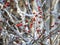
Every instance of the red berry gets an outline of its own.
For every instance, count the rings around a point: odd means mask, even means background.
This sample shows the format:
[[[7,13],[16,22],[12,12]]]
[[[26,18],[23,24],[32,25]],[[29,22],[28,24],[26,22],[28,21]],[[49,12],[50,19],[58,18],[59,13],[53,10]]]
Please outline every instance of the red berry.
[[[24,25],[21,23],[15,25],[18,27]]]
[[[43,18],[43,16],[39,16],[39,18]]]
[[[38,21],[39,24],[42,22]]]
[[[40,15],[42,15],[42,12],[39,12]]]
[[[41,11],[40,13],[42,13]]]
[[[38,15],[35,15],[36,18]]]
[[[37,7],[40,8],[40,6]]]
[[[3,8],[6,8],[6,5],[4,5]]]
[[[35,21],[37,19],[33,18],[32,21]]]
[[[37,30],[37,32],[40,32],[40,30]]]
[[[17,41],[16,39],[16,43],[19,43],[18,39]]]
[[[27,25],[24,25],[24,27],[27,27]]]
[[[38,9],[38,11],[41,11],[41,9]]]
[[[28,33],[30,33],[30,30],[28,30]]]
[[[38,6],[38,10],[41,11],[40,6]]]
[[[25,20],[27,24],[28,21],[29,20]]]
[[[31,29],[33,25],[33,24],[31,22],[30,27]]]
[[[6,6],[9,6],[11,4],[8,2],[7,1]]]

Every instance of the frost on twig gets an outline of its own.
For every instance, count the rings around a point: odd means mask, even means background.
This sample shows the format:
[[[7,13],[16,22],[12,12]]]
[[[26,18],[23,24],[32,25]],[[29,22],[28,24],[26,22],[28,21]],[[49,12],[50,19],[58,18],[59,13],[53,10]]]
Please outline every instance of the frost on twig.
[[[55,1],[57,0],[3,0],[5,1],[0,1],[0,25],[1,29],[0,27],[1,33],[2,34],[4,34],[0,36],[2,36],[4,45],[6,44],[7,45],[45,45],[43,44],[48,45],[48,44],[51,45],[58,45],[59,41],[58,42],[57,44],[56,44],[56,39],[57,40],[60,38],[57,39],[56,37],[58,36],[59,38],[58,33],[60,30],[59,26],[60,28],[60,17],[59,8],[60,4],[59,6],[60,2],[59,4],[60,1],[59,0]],[[7,35],[6,33],[7,31]]]

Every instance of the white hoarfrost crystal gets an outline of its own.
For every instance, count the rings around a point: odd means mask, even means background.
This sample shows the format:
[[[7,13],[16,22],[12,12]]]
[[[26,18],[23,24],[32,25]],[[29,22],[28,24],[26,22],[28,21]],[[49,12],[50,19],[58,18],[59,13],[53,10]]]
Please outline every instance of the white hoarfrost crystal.
[[[4,39],[3,40],[3,45],[60,45],[59,43],[60,41],[59,37],[60,39],[60,34],[59,36],[60,32],[60,0],[0,0],[0,38]]]

